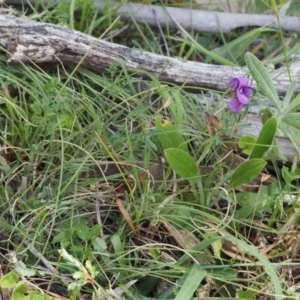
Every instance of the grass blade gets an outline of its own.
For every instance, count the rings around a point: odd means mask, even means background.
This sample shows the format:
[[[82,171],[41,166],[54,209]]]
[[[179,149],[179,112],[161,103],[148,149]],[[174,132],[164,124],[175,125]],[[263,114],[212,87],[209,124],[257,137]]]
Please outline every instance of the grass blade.
[[[201,282],[205,277],[207,273],[207,271],[203,269],[200,265],[194,264],[192,267],[185,280],[182,287],[176,297],[175,300],[186,300],[191,298]]]

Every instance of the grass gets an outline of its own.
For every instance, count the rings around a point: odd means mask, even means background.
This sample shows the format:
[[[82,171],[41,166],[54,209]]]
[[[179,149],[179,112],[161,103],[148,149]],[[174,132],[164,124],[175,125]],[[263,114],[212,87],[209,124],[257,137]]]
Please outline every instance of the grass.
[[[94,299],[198,299],[297,299],[299,205],[296,200],[286,202],[284,195],[291,194],[298,197],[299,168],[296,159],[293,164],[284,166],[276,159],[276,153],[270,154],[267,164],[268,171],[278,181],[265,185],[228,189],[228,183],[234,175],[223,151],[233,145],[238,154],[236,129],[240,124],[242,118],[229,112],[223,94],[198,92],[206,97],[207,105],[200,104],[198,96],[179,86],[167,85],[156,78],[142,79],[115,65],[98,75],[81,69],[53,66],[44,69],[39,66],[7,66],[5,59],[0,56],[0,80],[2,88],[0,95],[1,148],[0,213],[1,254],[8,269],[0,285],[13,288],[13,299],[72,299],[79,295],[87,294]],[[191,60],[239,66],[245,64],[244,52],[251,51],[263,61],[266,57],[278,67],[298,51],[298,36],[287,47],[278,32],[264,28],[226,34],[197,34],[165,29],[164,33],[171,56],[177,56]],[[42,13],[32,6],[31,19],[60,24],[97,36],[102,35],[112,41],[160,54],[167,54],[156,29],[133,23],[123,36],[111,36],[125,25],[114,18],[108,7],[102,17],[98,16],[91,2],[85,1],[63,1],[59,7],[44,7]],[[191,167],[187,168],[180,158],[166,161],[169,142],[191,158]],[[265,7],[274,8],[274,1],[255,1],[258,14]],[[272,54],[279,44],[283,47],[283,53]],[[192,175],[183,180],[179,175],[183,173]],[[159,115],[168,121],[159,125]],[[193,162],[197,167],[197,173],[192,173]],[[254,7],[249,4],[248,11],[253,12]],[[286,38],[292,36],[287,33],[280,33]],[[174,157],[182,152],[172,151]],[[81,5],[83,10],[74,12]]]

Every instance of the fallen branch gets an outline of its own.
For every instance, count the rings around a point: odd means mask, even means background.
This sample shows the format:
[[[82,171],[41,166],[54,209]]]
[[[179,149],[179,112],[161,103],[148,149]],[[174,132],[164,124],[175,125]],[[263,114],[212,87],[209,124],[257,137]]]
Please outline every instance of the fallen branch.
[[[257,26],[258,27],[269,27],[279,29],[278,21],[276,16],[257,14],[246,14],[218,12],[205,11],[187,8],[183,8],[163,7],[155,5],[149,5],[134,3],[121,4],[116,1],[112,9],[116,9],[115,16],[120,16],[121,19],[127,21],[132,19],[139,24],[147,24],[151,26],[157,26],[157,22],[162,27],[168,27],[171,29],[176,29],[177,27],[176,21],[186,30],[192,30],[195,32],[204,32],[217,33],[221,32],[225,33],[241,27]],[[292,32],[300,33],[300,21],[298,17],[288,17],[279,17],[281,28],[284,30]],[[35,5],[37,0],[6,0],[5,4],[12,5],[25,5],[29,2]],[[99,0],[95,0],[94,4],[102,13],[107,5],[107,1]],[[46,5],[51,1],[45,0],[43,1]]]
[[[265,27],[269,27],[279,29],[278,21],[276,17],[277,16],[257,14],[246,14],[218,12],[205,11],[187,8],[182,8],[164,7],[153,5],[146,5],[135,3],[128,3],[124,5],[116,4],[115,7],[120,7],[115,14],[116,16],[120,16],[122,20],[127,20],[129,17],[134,19],[138,23],[142,24],[146,23],[152,26],[157,26],[157,19],[161,27],[168,27],[172,29],[177,29],[176,21],[184,28],[189,31],[200,32],[218,33],[220,32],[227,33],[237,28],[250,26]],[[298,17],[280,17],[281,29],[293,32],[300,33],[300,22]],[[94,3],[101,10],[103,10],[105,6],[105,1],[99,1],[99,0]],[[155,13],[157,17],[156,21]]]
[[[147,77],[147,72],[157,77],[162,81],[193,87],[212,89],[223,91],[227,90],[229,81],[234,77],[242,76],[249,72],[246,68],[215,65],[182,60],[184,59],[167,57],[139,50],[135,50],[124,46],[97,39],[91,36],[59,26],[34,21],[9,15],[0,15],[0,47],[7,51],[7,62],[12,64],[25,63],[61,63],[74,66],[79,65],[87,69],[97,72],[116,64],[123,68],[134,71],[137,76],[142,76]],[[274,71],[271,75],[274,77],[274,83],[279,94],[285,94],[290,82],[288,74],[282,68]],[[300,60],[295,59],[290,68],[291,77],[300,83]],[[300,93],[300,84],[298,83],[295,93]]]
[[[61,63],[69,65],[79,65],[93,71],[98,72],[117,63],[122,67],[146,77],[147,73],[157,76],[162,81],[201,88],[206,88],[224,91],[228,89],[228,84],[231,78],[244,75],[248,72],[247,68],[221,66],[182,60],[177,58],[172,58],[138,50],[134,50],[127,47],[111,43],[74,31],[59,26],[43,23],[36,22],[31,20],[8,15],[0,15],[0,45],[7,53],[8,63],[40,63],[44,62],[53,63]],[[283,69],[274,71],[271,75],[275,78],[274,83],[279,94],[285,94],[290,82],[288,75]],[[288,160],[292,160],[297,153],[295,148],[289,140],[284,139],[283,145],[279,140],[279,145],[284,155],[288,156]],[[292,78],[300,82],[300,59],[295,59],[290,68]],[[299,82],[294,93],[300,93]],[[259,125],[255,124],[253,130]]]

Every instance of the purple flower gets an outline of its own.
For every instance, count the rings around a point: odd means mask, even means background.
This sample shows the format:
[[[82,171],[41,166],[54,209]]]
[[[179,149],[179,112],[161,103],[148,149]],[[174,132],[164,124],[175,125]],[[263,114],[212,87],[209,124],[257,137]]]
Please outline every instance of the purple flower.
[[[239,113],[240,113],[243,107],[248,104],[249,100],[249,96],[250,96],[252,92],[252,88],[248,86],[248,79],[245,77],[237,77],[239,78],[234,78],[230,81],[229,85],[232,89],[233,93],[235,97],[231,100],[229,104],[229,108],[232,112]]]

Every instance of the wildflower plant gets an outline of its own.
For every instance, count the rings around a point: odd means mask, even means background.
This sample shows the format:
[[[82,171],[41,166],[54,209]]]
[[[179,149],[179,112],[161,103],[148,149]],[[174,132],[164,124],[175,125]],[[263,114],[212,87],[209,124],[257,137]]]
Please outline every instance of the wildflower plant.
[[[240,113],[244,106],[248,104],[249,102],[249,97],[252,93],[252,89],[248,84],[248,78],[246,77],[237,77],[239,78],[234,78],[230,81],[229,85],[231,88],[234,95],[234,97],[229,104],[229,108],[232,112],[236,113]]]
[[[293,94],[296,87],[296,82],[292,81],[290,86],[283,101],[280,100],[272,80],[268,72],[262,63],[252,53],[247,53],[245,59],[250,72],[258,87],[262,94],[272,101],[274,108],[265,103],[266,108],[262,120],[264,124],[257,139],[256,138],[247,160],[236,168],[233,173],[229,184],[229,188],[234,188],[242,184],[248,183],[262,171],[266,164],[264,157],[265,153],[271,148],[272,144],[276,143],[275,138],[276,132],[283,133],[296,143],[300,143],[300,114],[295,112],[300,106],[300,95],[292,99]],[[232,112],[239,113],[244,106],[249,102],[249,96],[252,92],[252,88],[248,86],[248,79],[245,77],[239,77],[231,80],[229,84],[233,91],[236,97],[230,102],[229,107]],[[274,153],[284,158],[275,146],[273,153]]]
[[[299,107],[300,109],[300,95],[294,98],[293,97],[296,86],[296,81],[292,81],[284,99],[281,101],[278,95],[272,80],[267,70],[261,62],[252,53],[247,53],[245,57],[246,62],[249,70],[259,89],[262,93],[267,98],[273,103],[274,107],[272,107],[266,103],[263,104],[266,106],[266,112],[264,116],[263,121],[265,122],[272,117],[276,118],[278,125],[279,132],[280,132],[287,136],[296,143],[300,143],[300,114],[296,112]]]

